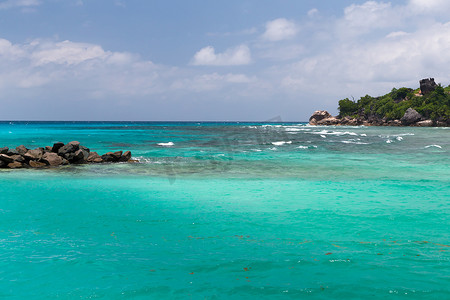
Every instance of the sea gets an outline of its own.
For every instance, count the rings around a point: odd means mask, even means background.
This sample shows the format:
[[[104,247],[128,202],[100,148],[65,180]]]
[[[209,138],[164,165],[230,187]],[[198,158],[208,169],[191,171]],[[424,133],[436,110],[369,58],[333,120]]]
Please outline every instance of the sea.
[[[101,154],[111,151],[131,150],[134,163],[76,165],[38,169],[0,169],[0,299],[450,299],[450,128],[310,126],[305,123],[187,122],[22,122],[0,122],[0,146],[33,148],[75,140]]]

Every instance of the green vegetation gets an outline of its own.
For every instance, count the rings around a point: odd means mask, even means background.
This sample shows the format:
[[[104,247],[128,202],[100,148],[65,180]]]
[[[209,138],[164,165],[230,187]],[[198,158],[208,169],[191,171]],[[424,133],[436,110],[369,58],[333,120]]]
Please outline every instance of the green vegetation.
[[[379,118],[389,120],[401,119],[406,110],[410,107],[420,113],[423,117],[437,121],[446,121],[450,119],[450,86],[444,88],[439,84],[433,92],[423,96],[417,95],[419,91],[403,87],[399,89],[393,88],[391,92],[383,96],[377,97],[372,97],[368,95],[362,97],[357,101],[352,101],[347,98],[339,101],[339,118],[347,116],[354,118],[361,118],[365,119],[374,118]]]

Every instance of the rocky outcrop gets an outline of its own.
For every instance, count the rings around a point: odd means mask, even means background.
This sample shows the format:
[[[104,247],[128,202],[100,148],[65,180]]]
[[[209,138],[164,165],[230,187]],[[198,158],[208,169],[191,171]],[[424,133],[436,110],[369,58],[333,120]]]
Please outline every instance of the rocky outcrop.
[[[437,86],[437,85],[434,80],[434,78],[426,78],[428,79],[424,79],[420,80],[420,90],[422,95],[426,95],[434,91]]]
[[[113,152],[109,152],[101,156],[95,152],[90,152],[90,149],[82,145],[77,141],[73,141],[66,144],[60,142],[56,143],[52,146],[47,146],[43,148],[29,149],[22,145],[17,147],[14,149],[10,149],[7,147],[0,148],[0,168],[7,168],[11,169],[24,168],[32,168],[53,167],[70,164],[102,163],[135,162],[131,158],[131,152],[127,151],[123,153],[122,151]]]
[[[309,123],[313,125],[317,125],[319,121],[332,117],[332,115],[326,111],[324,110],[318,110],[320,111],[315,111],[311,117],[310,116]]]
[[[311,116],[309,124],[311,125],[326,126],[393,126],[415,126],[422,127],[443,126],[447,126],[447,124],[443,122],[435,122],[431,120],[423,120],[422,116],[418,112],[411,108],[409,108],[405,113],[401,120],[388,120],[379,118],[372,116],[366,119],[360,118],[352,118],[348,116],[341,118],[331,116],[327,111],[317,111]],[[316,117],[318,112],[320,112],[319,116],[328,116],[316,122]]]
[[[410,125],[419,121],[422,119],[422,116],[415,110],[411,108],[408,108],[405,113],[403,117],[399,120],[405,125]]]

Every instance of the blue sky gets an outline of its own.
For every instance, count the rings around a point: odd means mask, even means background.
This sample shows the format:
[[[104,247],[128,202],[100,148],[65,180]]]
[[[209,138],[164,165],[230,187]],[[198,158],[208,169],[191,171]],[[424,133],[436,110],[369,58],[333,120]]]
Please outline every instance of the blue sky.
[[[386,93],[393,87],[417,87],[420,78],[434,77],[445,86],[450,84],[450,0],[363,1],[314,1],[280,0],[222,1],[66,0],[0,0],[0,120],[239,120],[262,121],[278,116],[287,121],[306,121],[315,109],[326,109],[335,115],[338,100],[369,94],[375,96]]]

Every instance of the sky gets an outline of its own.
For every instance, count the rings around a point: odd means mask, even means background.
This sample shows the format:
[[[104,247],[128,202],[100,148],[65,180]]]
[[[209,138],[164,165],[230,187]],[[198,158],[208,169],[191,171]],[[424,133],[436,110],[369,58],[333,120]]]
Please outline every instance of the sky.
[[[306,121],[315,110],[324,109],[336,115],[338,101],[345,98],[356,99],[365,95],[378,96],[387,93],[394,87],[419,87],[419,79],[433,77],[444,86],[450,85],[450,0],[363,1],[351,0],[303,0],[230,0],[224,1],[186,0],[0,0],[0,120],[185,121],[265,121],[276,117],[284,121]]]

